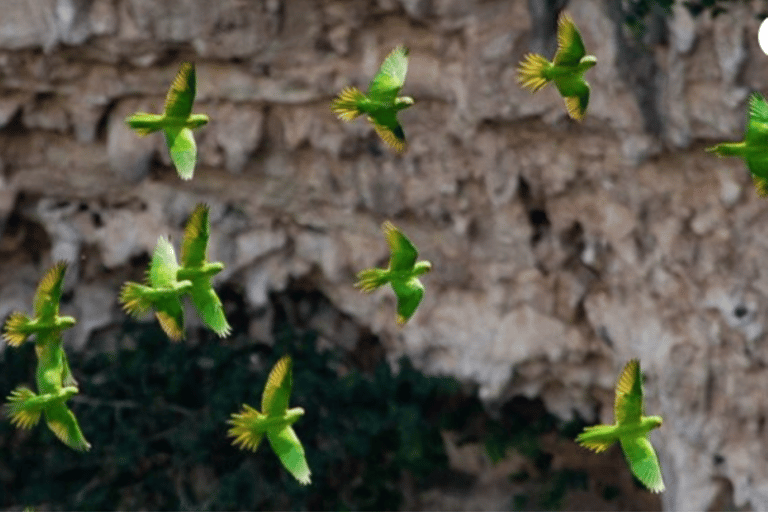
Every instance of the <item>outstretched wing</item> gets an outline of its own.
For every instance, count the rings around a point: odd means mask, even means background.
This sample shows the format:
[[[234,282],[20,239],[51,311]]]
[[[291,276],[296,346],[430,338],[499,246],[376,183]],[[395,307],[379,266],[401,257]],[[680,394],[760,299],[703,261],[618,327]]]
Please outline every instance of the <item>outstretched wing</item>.
[[[651,492],[657,493],[662,492],[665,488],[663,481],[659,462],[656,454],[649,440],[644,436],[637,436],[633,437],[623,437],[619,440],[632,472]]]
[[[392,286],[397,298],[397,324],[404,325],[414,313],[422,299],[425,292],[424,288],[418,278],[414,277],[406,280],[392,280]]]
[[[166,237],[160,236],[158,240],[150,265],[149,274],[149,279],[150,285],[154,288],[164,288],[171,287],[176,281],[177,271],[179,267],[173,247]]]
[[[643,403],[642,378],[640,372],[639,359],[632,359],[625,366],[616,384],[614,412],[615,420],[618,425],[631,424],[639,424],[641,419]]]
[[[385,221],[382,225],[383,230],[391,252],[390,263],[389,262],[390,270],[398,271],[409,270],[413,268],[418,256],[418,251],[410,240],[389,221]]]
[[[283,465],[302,485],[308,485],[311,481],[311,473],[308,466],[304,450],[295,432],[289,425],[275,432],[271,431],[267,431],[267,437],[273,449]]]
[[[62,287],[64,275],[67,267],[67,263],[63,261],[59,261],[51,268],[46,273],[37,288],[33,303],[34,311],[36,316],[42,319],[51,320],[58,315],[59,309],[59,304],[62,293]]]
[[[400,45],[391,51],[382,64],[378,72],[370,83],[368,89],[367,94],[372,101],[384,102],[388,103],[393,102],[404,83],[407,71],[409,50],[404,45]]]
[[[745,140],[762,146],[766,146],[766,137],[768,137],[768,104],[764,98],[758,93],[754,93],[750,98],[749,118],[745,135]]]
[[[181,118],[184,119],[188,118],[191,113],[196,91],[196,76],[194,64],[187,62],[183,62],[174,80],[171,85],[166,97],[164,110],[167,117]]]
[[[91,446],[85,438],[73,413],[61,402],[56,402],[45,409],[44,415],[49,428],[62,442],[71,448],[80,451],[85,451],[89,450]]]
[[[183,238],[181,250],[181,265],[185,267],[195,267],[202,266],[206,261],[206,252],[210,234],[209,215],[209,207],[202,203],[197,205],[190,217],[186,225]]]
[[[285,355],[279,360],[272,369],[269,375],[262,397],[262,412],[268,416],[281,416],[287,411],[292,384],[292,361],[289,355]]]
[[[179,176],[184,180],[188,180],[193,177],[196,160],[197,149],[196,144],[192,130],[188,127],[174,126],[164,128],[164,132],[169,153]]]
[[[584,117],[588,106],[590,95],[590,89],[589,84],[580,76],[578,75],[571,78],[555,80],[555,83],[565,102],[568,113],[573,120],[581,121]]]
[[[207,279],[195,281],[190,291],[193,303],[204,323],[220,337],[225,337],[231,332],[231,328],[224,314],[222,303],[218,296]]]
[[[554,65],[573,66],[577,65],[582,57],[586,54],[584,45],[582,39],[578,30],[570,16],[564,12],[560,16],[558,24],[558,47],[553,60]]]

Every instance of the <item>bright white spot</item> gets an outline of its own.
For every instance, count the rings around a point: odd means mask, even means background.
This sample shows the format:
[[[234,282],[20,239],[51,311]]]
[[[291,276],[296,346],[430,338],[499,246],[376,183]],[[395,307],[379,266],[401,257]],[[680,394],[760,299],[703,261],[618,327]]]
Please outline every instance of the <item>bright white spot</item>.
[[[768,56],[768,18],[765,18],[762,22],[759,28],[758,37],[759,46],[764,53]]]

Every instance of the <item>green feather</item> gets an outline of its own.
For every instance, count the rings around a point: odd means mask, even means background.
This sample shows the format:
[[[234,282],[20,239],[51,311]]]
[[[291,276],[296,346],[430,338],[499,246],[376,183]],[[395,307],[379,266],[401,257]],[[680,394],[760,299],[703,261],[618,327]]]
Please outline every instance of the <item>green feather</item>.
[[[743,158],[754,181],[758,194],[763,197],[768,196],[768,104],[760,94],[755,93],[750,97],[749,116],[743,142],[723,143],[707,148],[707,152],[712,152],[720,156],[735,156]]]
[[[187,180],[193,177],[197,156],[197,149],[192,130],[206,124],[210,120],[205,114],[191,114],[196,92],[196,76],[194,64],[185,62],[181,66],[166,96],[163,115],[159,115],[140,112],[126,118],[126,123],[141,135],[145,135],[163,129],[168,150],[177,172],[182,179]]]
[[[390,251],[389,267],[385,269],[370,268],[357,273],[358,280],[355,285],[364,292],[370,292],[389,282],[397,298],[397,311],[396,320],[399,325],[405,324],[414,313],[422,299],[425,291],[423,285],[418,278],[418,276],[431,270],[431,263],[427,261],[417,262],[418,256],[418,251],[411,241],[389,221],[385,221],[382,226]]]
[[[403,152],[406,148],[406,140],[404,131],[397,118],[397,112],[412,105],[414,101],[409,97],[397,97],[404,83],[408,65],[408,49],[402,45],[395,48],[387,57],[369,85],[366,95],[354,87],[346,87],[341,92],[331,103],[331,109],[341,120],[350,121],[362,114],[366,114],[378,135],[397,152]]]
[[[647,437],[650,431],[661,426],[663,420],[657,416],[643,417],[643,399],[642,378],[639,361],[635,358],[626,364],[616,384],[614,411],[615,425],[600,425],[588,427],[576,438],[576,443],[599,453],[606,450],[614,442],[619,441],[632,472],[651,492],[661,492],[665,489],[658,459]]]
[[[290,356],[283,356],[270,371],[262,396],[262,413],[244,403],[242,412],[233,414],[228,422],[232,426],[227,434],[234,439],[233,444],[241,448],[256,451],[262,440],[266,435],[273,450],[283,465],[302,485],[310,484],[310,472],[303,447],[291,426],[305,413],[302,408],[287,409],[292,385],[292,362]]]
[[[527,54],[518,67],[518,81],[522,87],[529,89],[534,93],[552,81],[564,99],[568,113],[574,120],[582,120],[586,112],[590,95],[590,87],[583,77],[584,73],[596,64],[596,57],[587,54],[580,34],[572,19],[565,13],[561,13],[558,24],[558,48],[552,63],[540,54]]]

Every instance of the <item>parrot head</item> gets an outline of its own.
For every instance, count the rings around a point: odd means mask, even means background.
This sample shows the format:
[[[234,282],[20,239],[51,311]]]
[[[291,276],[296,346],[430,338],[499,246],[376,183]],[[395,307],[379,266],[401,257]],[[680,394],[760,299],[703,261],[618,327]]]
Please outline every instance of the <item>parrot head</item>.
[[[431,271],[432,267],[431,263],[428,261],[419,261],[414,266],[414,275],[420,275]]]
[[[592,55],[586,55],[579,60],[579,66],[578,66],[580,70],[585,71],[596,65],[597,61],[596,57]]]
[[[186,124],[191,128],[197,128],[204,125],[208,123],[209,119],[208,115],[202,114],[191,114]]]
[[[56,327],[63,330],[68,329],[74,326],[76,322],[75,318],[68,316],[62,316],[64,317],[59,317],[56,321]]]
[[[663,421],[663,419],[659,416],[651,416],[644,418],[644,423],[645,423],[653,429],[658,428],[662,425]]]
[[[413,98],[406,96],[402,97],[395,98],[395,109],[400,110],[412,106],[415,102]]]

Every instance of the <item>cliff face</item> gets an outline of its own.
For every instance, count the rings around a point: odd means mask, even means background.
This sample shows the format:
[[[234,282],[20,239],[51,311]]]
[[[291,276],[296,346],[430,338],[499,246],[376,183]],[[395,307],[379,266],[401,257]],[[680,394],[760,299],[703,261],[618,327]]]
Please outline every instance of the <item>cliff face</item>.
[[[212,256],[228,265],[218,280],[237,284],[254,310],[266,305],[268,291],[283,289],[291,277],[305,277],[356,323],[382,336],[391,362],[406,353],[418,368],[479,383],[482,397],[491,404],[515,395],[541,397],[548,409],[567,419],[576,411],[589,420],[612,421],[613,382],[626,359],[640,357],[646,375],[647,412],[664,416],[664,426],[653,435],[669,490],[661,498],[666,509],[704,509],[722,503],[768,509],[768,451],[765,444],[768,280],[768,204],[757,196],[742,162],[704,153],[707,143],[741,138],[749,92],[763,89],[768,60],[757,47],[758,5],[737,5],[714,20],[678,9],[672,18],[652,20],[641,43],[623,29],[616,1],[572,0],[567,7],[599,64],[586,75],[593,88],[587,118],[581,125],[570,121],[556,92],[548,89],[533,96],[516,86],[515,67],[526,51],[554,52],[556,14],[537,1],[400,0],[336,1],[326,0],[5,0],[0,25],[0,214],[5,230],[0,242],[0,317],[28,304],[42,269],[56,258],[71,260],[71,312],[80,320],[69,346],[82,351],[93,331],[119,322],[118,284],[139,271],[135,258],[150,253],[159,235],[169,233],[178,239],[187,216],[199,200],[212,205]],[[418,102],[400,115],[411,146],[402,158],[391,154],[365,121],[342,124],[327,109],[331,97],[346,84],[365,86],[388,51],[400,42],[412,48],[405,92]],[[197,133],[199,164],[192,182],[181,182],[171,168],[161,135],[138,138],[122,122],[134,110],[158,111],[179,61],[197,62],[198,107],[213,120]],[[391,218],[433,263],[423,304],[405,329],[395,326],[393,297],[385,290],[363,300],[352,284],[357,270],[387,261],[387,249],[378,227]],[[331,344],[343,345],[353,338],[329,323],[319,327]]]

